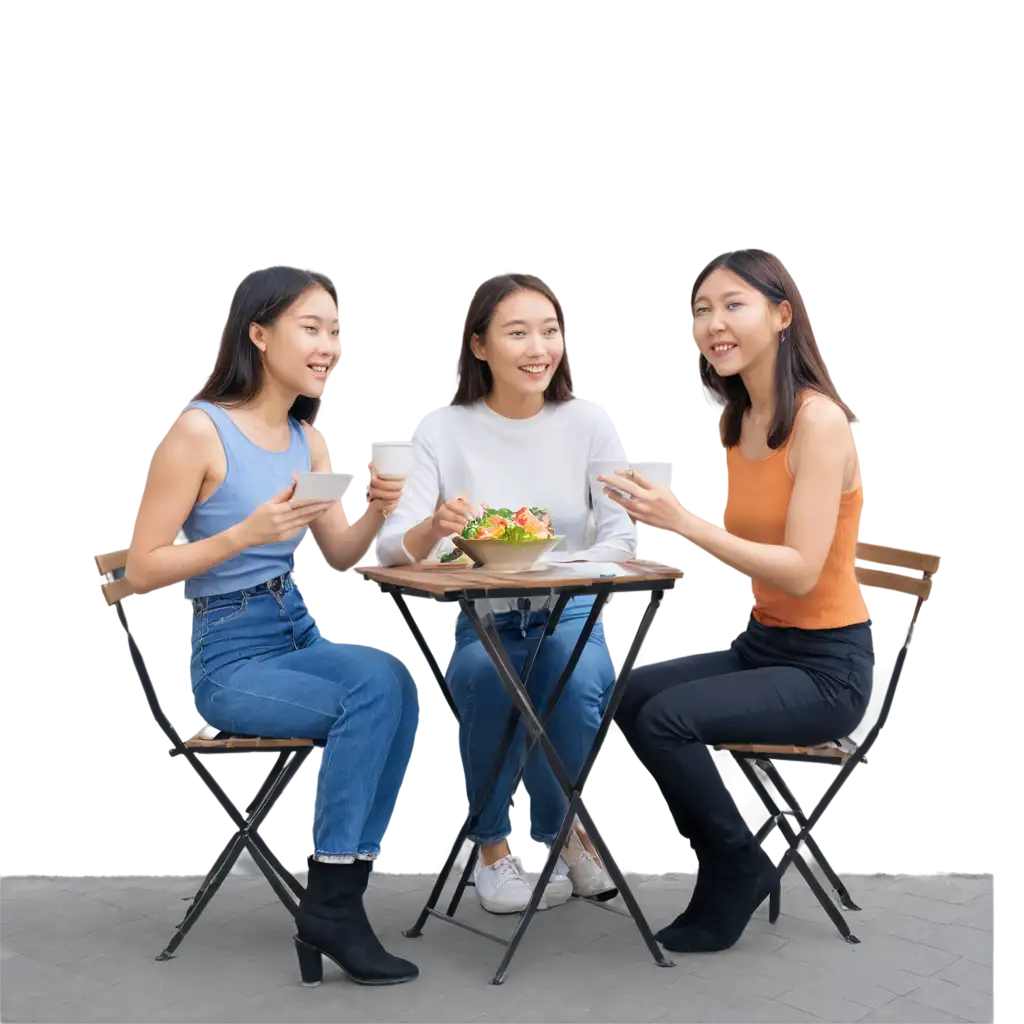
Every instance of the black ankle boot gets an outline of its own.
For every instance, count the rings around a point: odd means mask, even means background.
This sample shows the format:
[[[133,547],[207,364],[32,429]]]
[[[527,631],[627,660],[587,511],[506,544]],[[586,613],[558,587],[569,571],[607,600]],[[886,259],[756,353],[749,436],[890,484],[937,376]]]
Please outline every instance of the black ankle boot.
[[[370,861],[358,860],[350,864],[323,863],[310,858],[306,893],[300,904],[295,942],[303,985],[318,985],[323,979],[322,956],[327,956],[338,965],[351,980],[366,985],[396,984],[417,978],[419,971],[414,964],[390,954],[384,949],[371,928],[363,904],[363,896],[367,887],[371,866]]]
[[[684,925],[663,929],[658,934],[658,939],[666,949],[676,952],[713,952],[728,949],[738,941],[757,907],[779,886],[775,865],[764,851],[752,840],[741,847],[709,854],[708,886],[702,902]]]

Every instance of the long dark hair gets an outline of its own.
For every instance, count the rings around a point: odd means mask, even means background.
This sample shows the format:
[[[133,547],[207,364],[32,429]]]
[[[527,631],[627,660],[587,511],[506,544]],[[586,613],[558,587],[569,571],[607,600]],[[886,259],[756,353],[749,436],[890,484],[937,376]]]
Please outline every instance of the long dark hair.
[[[250,273],[239,285],[232,300],[214,368],[202,390],[192,399],[231,406],[245,403],[257,395],[263,385],[263,367],[261,353],[250,338],[250,325],[254,323],[264,326],[272,325],[301,296],[312,287],[322,287],[337,304],[337,292],[330,279],[321,274],[285,266],[276,266]],[[313,424],[321,399],[298,395],[289,411],[289,416]]]
[[[493,376],[487,363],[474,355],[471,345],[473,336],[484,337],[490,325],[497,306],[504,298],[518,291],[527,290],[538,292],[552,302],[564,343],[565,329],[562,308],[551,289],[538,277],[521,274],[507,274],[492,278],[480,285],[473,298],[466,318],[459,362],[457,390],[451,405],[469,405],[487,396],[493,388]],[[567,354],[564,350],[562,357],[544,394],[545,401],[559,403],[573,399],[571,374]]]
[[[711,273],[721,268],[730,270],[776,305],[788,300],[792,310],[792,320],[780,339],[776,362],[774,384],[774,415],[768,431],[768,446],[773,449],[781,447],[790,436],[798,408],[799,392],[810,389],[826,396],[842,408],[851,423],[857,418],[839,397],[817,346],[806,309],[796,284],[779,259],[774,255],[760,249],[747,249],[722,254],[710,262],[698,275],[691,292],[691,311],[701,286]],[[744,412],[750,407],[750,396],[739,374],[720,377],[702,353],[699,359],[700,374],[703,384],[724,406],[720,426],[723,446],[732,447],[739,443]]]

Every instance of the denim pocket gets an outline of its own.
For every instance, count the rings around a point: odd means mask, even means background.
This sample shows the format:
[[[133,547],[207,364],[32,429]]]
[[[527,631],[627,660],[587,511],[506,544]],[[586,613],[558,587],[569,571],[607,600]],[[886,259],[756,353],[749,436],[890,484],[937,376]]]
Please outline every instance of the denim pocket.
[[[210,630],[232,621],[240,616],[246,611],[249,601],[249,594],[242,591],[241,596],[227,600],[221,599],[207,605],[205,612],[202,616],[202,625],[201,634],[204,638],[209,634]]]

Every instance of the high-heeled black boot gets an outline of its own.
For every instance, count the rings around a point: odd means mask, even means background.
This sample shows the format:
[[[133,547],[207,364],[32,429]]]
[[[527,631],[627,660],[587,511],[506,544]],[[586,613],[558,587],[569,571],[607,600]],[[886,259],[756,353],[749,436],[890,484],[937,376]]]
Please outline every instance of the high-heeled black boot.
[[[306,893],[300,904],[295,942],[303,985],[318,985],[323,979],[322,957],[326,956],[336,963],[351,980],[364,985],[386,985],[410,981],[418,976],[418,968],[410,962],[389,954],[378,940],[367,918],[363,904],[371,867],[371,861],[358,860],[350,864],[323,863],[310,858],[308,862],[309,872]]]

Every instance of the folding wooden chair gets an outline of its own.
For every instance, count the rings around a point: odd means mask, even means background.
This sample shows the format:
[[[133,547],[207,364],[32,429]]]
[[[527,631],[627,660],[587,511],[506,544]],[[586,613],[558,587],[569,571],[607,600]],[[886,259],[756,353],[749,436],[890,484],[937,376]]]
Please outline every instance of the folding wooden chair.
[[[243,849],[247,849],[285,907],[294,917],[305,890],[283,866],[258,833],[258,828],[314,746],[313,740],[304,738],[281,739],[245,736],[221,732],[208,736],[209,728],[202,730],[190,739],[183,742],[162,710],[140,651],[129,629],[122,601],[134,592],[124,574],[128,551],[121,551],[94,556],[97,568],[106,579],[101,588],[108,605],[114,605],[127,636],[130,653],[154,718],[173,745],[169,756],[184,756],[229,815],[237,829],[213,865],[194,896],[185,914],[169,944],[156,959],[161,962],[170,958],[222,883]],[[257,752],[271,751],[278,755],[276,762],[242,817],[197,755]]]
[[[778,865],[779,878],[783,875],[791,863],[795,865],[845,940],[853,944],[860,941],[851,931],[844,917],[800,853],[801,846],[806,846],[830,884],[844,909],[856,912],[859,908],[811,835],[811,831],[856,766],[866,762],[866,754],[875,742],[888,717],[920,609],[930,595],[933,575],[939,568],[940,557],[867,544],[857,544],[857,558],[863,561],[921,572],[921,578],[857,566],[857,577],[861,584],[905,593],[917,598],[911,622],[888,685],[880,715],[862,744],[858,745],[849,737],[810,747],[755,744],[721,744],[714,749],[729,750],[769,812],[769,817],[756,835],[761,843],[777,825],[788,843],[788,849]],[[781,776],[774,762],[784,760],[829,765],[840,770],[810,815],[805,814]],[[755,770],[754,764],[766,775],[787,807],[781,809]],[[769,919],[774,924],[780,912],[780,895],[774,894],[770,900]],[[786,817],[793,817],[799,826],[798,832]]]

